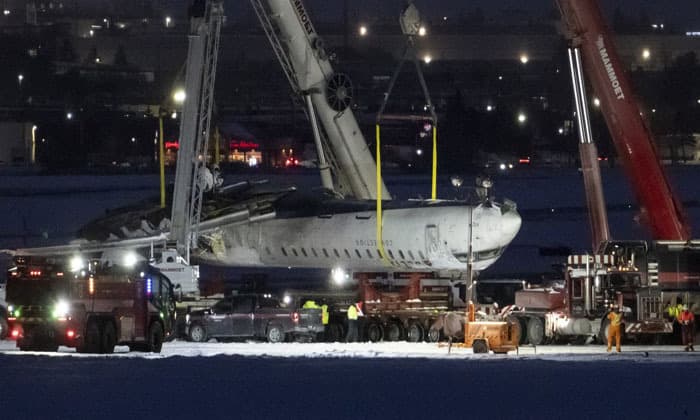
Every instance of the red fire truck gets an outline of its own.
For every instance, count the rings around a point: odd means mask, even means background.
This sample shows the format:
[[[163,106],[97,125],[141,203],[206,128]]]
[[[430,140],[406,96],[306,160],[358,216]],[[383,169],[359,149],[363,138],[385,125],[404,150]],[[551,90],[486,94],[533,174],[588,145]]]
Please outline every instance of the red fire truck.
[[[168,278],[145,262],[125,265],[109,265],[96,261],[86,262],[81,257],[15,256],[13,267],[8,270],[7,297],[11,338],[15,339],[20,350],[56,351],[59,346],[75,347],[78,352],[93,353],[112,353],[116,345],[128,345],[132,351],[160,352],[164,340],[170,335],[175,319],[175,298],[173,285]]]

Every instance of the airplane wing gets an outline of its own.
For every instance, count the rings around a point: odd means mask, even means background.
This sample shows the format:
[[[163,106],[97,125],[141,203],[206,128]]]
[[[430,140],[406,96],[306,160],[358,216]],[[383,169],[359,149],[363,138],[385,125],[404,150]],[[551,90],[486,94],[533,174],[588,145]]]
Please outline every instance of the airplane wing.
[[[23,255],[27,256],[34,255],[62,255],[86,252],[97,252],[116,249],[135,249],[149,247],[153,245],[165,243],[168,239],[167,234],[162,234],[146,237],[102,242],[94,241],[88,241],[63,245],[44,247],[28,248],[8,249],[0,250],[0,253],[8,254],[12,256],[17,255]]]

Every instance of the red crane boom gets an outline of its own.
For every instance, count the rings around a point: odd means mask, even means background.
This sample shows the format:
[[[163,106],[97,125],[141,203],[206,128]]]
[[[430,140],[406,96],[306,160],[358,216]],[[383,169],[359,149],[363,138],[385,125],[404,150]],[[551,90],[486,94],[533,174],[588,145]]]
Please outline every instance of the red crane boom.
[[[597,0],[556,0],[562,14],[567,35],[574,45],[579,47],[582,53],[584,66],[595,91],[598,95],[605,120],[610,132],[620,159],[631,183],[644,216],[648,221],[653,238],[659,240],[679,240],[688,241],[691,237],[690,228],[686,220],[682,205],[673,192],[657,155],[651,134],[642,117],[628,78],[619,58],[613,41],[611,32],[605,23]]]

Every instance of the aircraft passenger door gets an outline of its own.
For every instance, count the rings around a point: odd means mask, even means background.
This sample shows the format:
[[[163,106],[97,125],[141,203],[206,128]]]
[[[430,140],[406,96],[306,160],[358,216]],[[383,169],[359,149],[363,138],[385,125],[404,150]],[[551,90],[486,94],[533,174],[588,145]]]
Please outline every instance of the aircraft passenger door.
[[[238,296],[234,300],[233,310],[230,317],[232,330],[234,336],[253,336],[253,323],[254,321],[253,312],[254,296]]]
[[[232,310],[232,304],[231,299],[225,299],[216,303],[212,308],[213,313],[208,318],[207,328],[209,336],[227,336],[232,334],[232,331],[230,319]]]
[[[432,260],[436,258],[439,254],[440,245],[439,232],[437,225],[430,224],[426,226],[425,231],[425,244],[426,256],[428,260]]]

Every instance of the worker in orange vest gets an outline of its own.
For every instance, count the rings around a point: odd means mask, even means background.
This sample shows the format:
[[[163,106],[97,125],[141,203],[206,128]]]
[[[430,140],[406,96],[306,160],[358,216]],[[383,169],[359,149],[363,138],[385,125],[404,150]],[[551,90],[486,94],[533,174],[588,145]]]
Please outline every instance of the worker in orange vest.
[[[606,316],[609,321],[609,327],[607,337],[607,351],[610,352],[611,351],[613,339],[615,339],[616,345],[616,351],[621,353],[621,331],[622,315],[619,310],[618,306],[614,306],[611,312]]]
[[[689,311],[688,305],[684,305],[682,310],[678,317],[682,330],[682,335],[683,343],[685,346],[685,351],[694,351],[694,335],[695,333],[694,316],[693,312]]]

